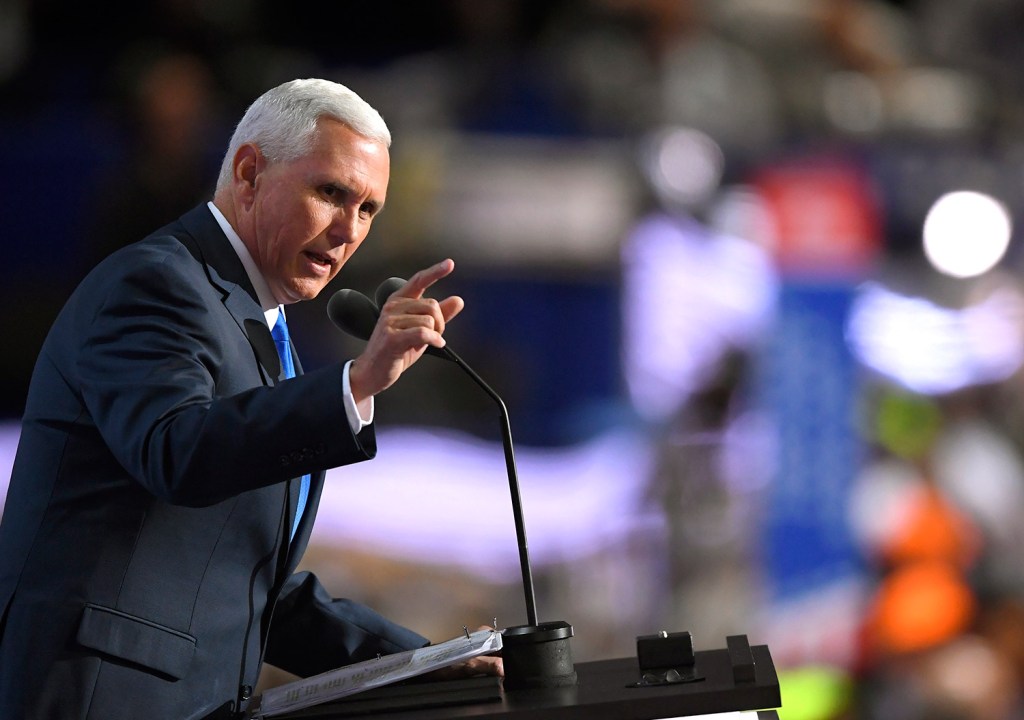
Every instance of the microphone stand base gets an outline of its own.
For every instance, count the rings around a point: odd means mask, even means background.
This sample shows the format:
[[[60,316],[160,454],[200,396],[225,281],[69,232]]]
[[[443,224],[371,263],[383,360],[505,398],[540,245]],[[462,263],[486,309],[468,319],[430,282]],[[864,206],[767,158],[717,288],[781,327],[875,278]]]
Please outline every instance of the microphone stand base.
[[[513,626],[502,631],[503,639],[502,655],[505,675],[503,684],[506,690],[567,687],[576,685],[577,681],[569,642],[573,634],[573,627],[565,621],[554,621],[532,625]]]

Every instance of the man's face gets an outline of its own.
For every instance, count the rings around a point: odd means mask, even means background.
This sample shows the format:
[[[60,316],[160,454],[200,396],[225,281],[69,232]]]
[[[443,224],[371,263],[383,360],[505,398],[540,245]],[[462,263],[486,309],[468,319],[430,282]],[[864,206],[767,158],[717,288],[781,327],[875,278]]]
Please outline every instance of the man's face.
[[[248,247],[278,302],[286,304],[315,298],[358,248],[367,235],[373,219],[384,203],[389,177],[389,152],[384,145],[359,135],[340,122],[322,118],[317,139],[311,152],[296,161],[266,164],[261,161],[255,180],[245,238]]]

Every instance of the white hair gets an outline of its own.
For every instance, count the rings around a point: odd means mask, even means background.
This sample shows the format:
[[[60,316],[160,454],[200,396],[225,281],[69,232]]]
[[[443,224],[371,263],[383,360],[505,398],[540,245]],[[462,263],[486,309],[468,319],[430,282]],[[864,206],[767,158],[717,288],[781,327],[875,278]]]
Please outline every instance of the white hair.
[[[255,144],[270,162],[290,161],[301,157],[310,150],[316,137],[319,118],[327,117],[340,121],[362,136],[389,146],[391,142],[390,131],[379,113],[354,92],[343,85],[323,79],[296,79],[280,85],[264,93],[250,105],[235,129],[220,169],[216,187],[218,191],[228,186],[232,180],[234,156],[241,145],[248,143]]]

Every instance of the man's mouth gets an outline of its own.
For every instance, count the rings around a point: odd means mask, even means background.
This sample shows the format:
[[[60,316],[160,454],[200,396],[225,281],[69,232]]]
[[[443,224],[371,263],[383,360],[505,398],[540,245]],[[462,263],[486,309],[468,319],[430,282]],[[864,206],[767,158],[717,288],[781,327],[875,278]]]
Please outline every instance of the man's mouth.
[[[329,267],[333,266],[334,262],[330,256],[313,251],[307,251],[309,250],[303,252],[307,257],[315,263],[322,266]]]

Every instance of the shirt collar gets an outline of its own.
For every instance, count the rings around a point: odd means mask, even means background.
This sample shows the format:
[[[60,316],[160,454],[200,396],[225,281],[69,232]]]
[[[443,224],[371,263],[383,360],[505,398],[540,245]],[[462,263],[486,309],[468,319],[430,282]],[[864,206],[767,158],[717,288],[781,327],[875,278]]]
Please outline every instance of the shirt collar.
[[[283,307],[275,301],[268,284],[256,265],[250,253],[237,233],[213,202],[207,202],[208,207],[238,256],[255,290],[259,301],[264,312],[268,327],[272,327],[276,324],[279,313],[283,311]]]

